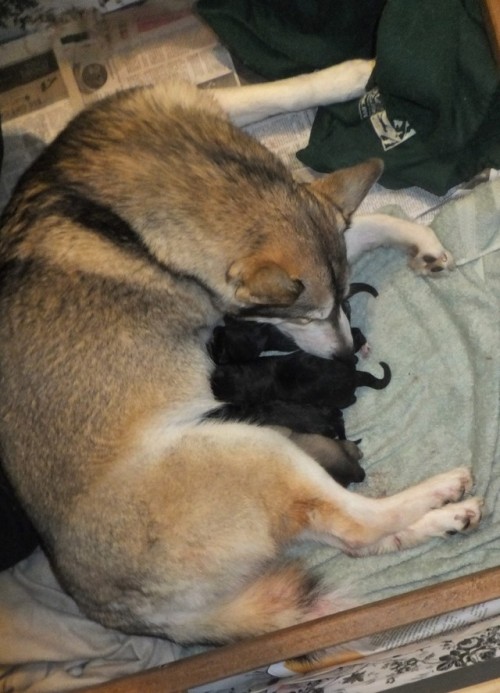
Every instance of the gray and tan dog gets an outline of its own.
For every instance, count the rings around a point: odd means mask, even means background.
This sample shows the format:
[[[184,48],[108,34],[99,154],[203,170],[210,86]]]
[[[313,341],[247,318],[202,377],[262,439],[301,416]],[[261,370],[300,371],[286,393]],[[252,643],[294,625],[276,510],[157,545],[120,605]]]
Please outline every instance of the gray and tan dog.
[[[183,642],[225,642],[286,626],[343,608],[343,603],[317,585],[300,562],[283,558],[283,548],[307,535],[356,555],[394,550],[476,525],[481,517],[479,499],[460,500],[473,484],[468,469],[458,468],[390,497],[372,500],[339,487],[316,461],[277,431],[245,424],[208,421],[205,414],[218,406],[210,391],[211,363],[205,348],[206,337],[224,313],[244,314],[273,322],[311,351],[325,356],[351,349],[340,304],[349,286],[348,258],[374,245],[397,242],[409,250],[413,267],[424,272],[450,267],[453,261],[430,230],[379,216],[355,218],[344,235],[353,212],[381,171],[376,160],[333,174],[309,185],[298,184],[275,156],[228,121],[224,111],[238,123],[273,112],[350,97],[362,89],[371,65],[355,62],[284,83],[208,93],[180,83],[133,90],[105,100],[79,115],[22,178],[5,213],[0,234],[0,441],[5,468],[38,530],[62,584],[91,618],[128,632],[159,635]]]

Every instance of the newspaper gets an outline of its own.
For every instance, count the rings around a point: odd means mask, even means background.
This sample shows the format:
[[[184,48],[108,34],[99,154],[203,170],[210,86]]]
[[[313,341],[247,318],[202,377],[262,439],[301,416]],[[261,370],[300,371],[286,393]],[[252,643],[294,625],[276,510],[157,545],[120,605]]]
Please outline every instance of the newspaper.
[[[219,43],[214,33],[187,9],[166,10],[163,3],[152,3],[139,8],[125,9],[105,16],[95,12],[84,12],[80,17],[0,46],[0,106],[4,139],[4,158],[0,183],[0,209],[4,206],[18,178],[46,144],[53,140],[71,118],[85,106],[96,100],[125,88],[157,82],[174,76],[188,80],[204,88],[217,85],[232,86],[240,84],[230,54]]]

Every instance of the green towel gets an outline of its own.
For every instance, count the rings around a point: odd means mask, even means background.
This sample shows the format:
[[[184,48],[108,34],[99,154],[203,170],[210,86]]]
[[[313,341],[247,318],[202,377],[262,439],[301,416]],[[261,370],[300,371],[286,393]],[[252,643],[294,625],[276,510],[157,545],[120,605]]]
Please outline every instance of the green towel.
[[[372,355],[360,367],[380,375],[379,361],[386,361],[392,369],[392,381],[386,389],[379,391],[360,388],[356,404],[345,411],[347,435],[352,439],[361,438],[367,480],[352,490],[369,495],[391,494],[430,476],[464,464],[472,466],[476,481],[476,493],[486,499],[485,516],[477,531],[444,539],[436,539],[407,551],[373,557],[351,558],[330,548],[309,544],[300,551],[329,585],[351,585],[355,594],[362,594],[367,602],[500,565],[500,180],[481,185],[465,197],[447,204],[431,225],[458,261],[470,259],[447,276],[425,279],[410,273],[400,252],[381,248],[363,257],[354,266],[353,281],[365,281],[379,289],[378,299],[358,293],[352,300],[353,317],[372,345]]]

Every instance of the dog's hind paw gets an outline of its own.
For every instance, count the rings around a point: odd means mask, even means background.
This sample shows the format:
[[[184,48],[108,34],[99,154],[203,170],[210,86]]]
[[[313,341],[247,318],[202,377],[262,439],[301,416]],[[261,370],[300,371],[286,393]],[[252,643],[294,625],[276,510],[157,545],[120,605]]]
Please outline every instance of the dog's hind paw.
[[[483,499],[476,497],[472,497],[458,503],[452,503],[435,510],[430,511],[418,524],[418,530],[424,533],[427,537],[438,536],[448,536],[476,528],[479,524],[481,520],[484,503]]]
[[[456,503],[451,503],[429,511],[415,523],[400,531],[384,538],[374,546],[354,552],[354,555],[378,554],[403,550],[420,545],[433,538],[445,538],[452,535],[474,529],[478,526],[481,520],[484,501],[476,496]]]
[[[431,506],[435,508],[448,503],[455,503],[463,498],[464,495],[472,490],[474,481],[470,467],[463,467],[458,467],[430,478],[423,482],[421,488],[427,486],[430,492]]]
[[[456,526],[446,529],[446,535],[452,535],[458,532],[463,532],[470,529],[475,529],[479,524],[482,518],[483,513],[484,501],[482,498],[474,497],[457,504],[453,504],[448,508],[453,511],[453,522]],[[441,510],[448,509],[443,507]]]

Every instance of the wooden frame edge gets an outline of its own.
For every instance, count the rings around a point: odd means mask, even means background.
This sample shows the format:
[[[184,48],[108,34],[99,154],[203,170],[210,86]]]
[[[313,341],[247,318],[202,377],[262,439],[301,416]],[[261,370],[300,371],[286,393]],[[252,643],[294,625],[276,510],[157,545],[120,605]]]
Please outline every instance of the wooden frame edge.
[[[500,70],[500,0],[483,0],[483,7],[486,25],[488,32],[492,49],[497,65]]]
[[[422,588],[269,634],[245,641],[212,650],[176,661],[164,667],[156,668],[81,690],[103,693],[142,693],[146,690],[150,693],[180,693],[192,687],[212,682],[319,649],[330,647],[460,609],[500,597],[500,566]]]

